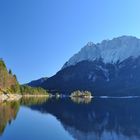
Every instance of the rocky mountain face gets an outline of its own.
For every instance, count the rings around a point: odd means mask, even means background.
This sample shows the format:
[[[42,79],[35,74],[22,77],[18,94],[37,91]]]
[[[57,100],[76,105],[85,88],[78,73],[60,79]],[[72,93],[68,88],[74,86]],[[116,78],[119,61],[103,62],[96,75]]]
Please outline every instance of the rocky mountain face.
[[[84,47],[76,54],[67,61],[63,67],[64,68],[66,68],[70,66],[75,65],[80,62],[85,60],[88,61],[95,62],[93,61],[102,59],[103,63],[107,63],[114,64],[122,62],[127,59],[131,57],[136,58],[140,56],[140,39],[135,38],[137,37],[127,36],[120,36],[122,37],[115,38],[111,40],[105,40],[100,43],[95,44],[91,42],[90,42]]]
[[[140,95],[140,39],[139,38],[128,36],[124,36],[116,38],[110,40],[105,40],[100,43],[95,44],[91,42],[84,47],[76,54],[67,61],[59,72],[55,75],[49,78],[42,83],[41,87],[48,89],[52,91],[58,91],[62,93],[69,94],[73,91],[78,89],[81,90],[88,90],[93,92],[94,96],[102,95],[103,96],[115,96],[136,95]]]

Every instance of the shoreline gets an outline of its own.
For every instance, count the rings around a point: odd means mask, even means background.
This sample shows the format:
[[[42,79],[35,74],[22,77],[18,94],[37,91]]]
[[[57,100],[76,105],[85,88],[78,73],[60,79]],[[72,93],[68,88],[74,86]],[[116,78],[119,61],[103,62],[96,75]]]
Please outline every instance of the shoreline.
[[[50,95],[32,95],[26,94],[28,95],[22,95],[22,97],[50,97]]]
[[[1,94],[0,97],[0,102],[9,101],[17,101],[21,99],[22,97],[22,95],[18,94]]]
[[[77,95],[73,96],[71,95],[68,97],[73,98],[80,98],[87,99],[91,99],[95,97],[93,96],[85,96],[81,95],[83,96],[79,95],[81,96],[75,96]]]
[[[94,96],[96,97],[92,96],[70,96],[72,95],[68,96],[63,96],[65,97],[60,96],[56,96],[51,94],[45,95],[41,94],[43,95],[39,94],[41,95],[36,95],[24,94],[26,95],[18,94],[6,94],[2,93],[4,94],[0,94],[0,103],[5,101],[9,102],[7,101],[11,102],[9,101],[17,101],[21,99],[22,98],[40,98],[45,97],[50,98],[54,98],[58,97],[59,98],[63,98],[67,97],[72,99],[73,98],[89,99],[97,98],[104,99],[127,99],[136,98],[140,98],[140,96],[118,96],[120,97],[116,96]]]
[[[1,94],[0,97],[0,102],[9,101],[17,101],[24,97],[24,98],[37,97],[50,97],[50,95],[32,95],[26,94],[28,95],[13,94]]]

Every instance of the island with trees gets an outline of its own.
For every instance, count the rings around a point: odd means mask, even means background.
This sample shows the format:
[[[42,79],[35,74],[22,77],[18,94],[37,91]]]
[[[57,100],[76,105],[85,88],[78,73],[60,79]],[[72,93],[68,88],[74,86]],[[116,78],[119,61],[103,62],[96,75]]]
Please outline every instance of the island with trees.
[[[87,91],[83,91],[77,90],[78,91],[73,91],[70,96],[70,97],[74,97],[85,98],[92,98],[93,97],[91,93],[92,92]]]
[[[78,91],[73,91],[70,96],[71,100],[75,103],[82,104],[80,103],[84,104],[88,104],[92,101],[91,100],[93,97],[91,93],[92,92],[87,91],[83,91],[77,90]]]

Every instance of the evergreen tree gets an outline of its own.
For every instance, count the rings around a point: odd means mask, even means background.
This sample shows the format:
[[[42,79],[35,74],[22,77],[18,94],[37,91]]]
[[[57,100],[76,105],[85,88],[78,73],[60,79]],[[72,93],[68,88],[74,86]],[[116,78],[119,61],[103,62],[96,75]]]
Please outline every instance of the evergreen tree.
[[[12,70],[10,68],[9,73],[11,76],[12,74]]]

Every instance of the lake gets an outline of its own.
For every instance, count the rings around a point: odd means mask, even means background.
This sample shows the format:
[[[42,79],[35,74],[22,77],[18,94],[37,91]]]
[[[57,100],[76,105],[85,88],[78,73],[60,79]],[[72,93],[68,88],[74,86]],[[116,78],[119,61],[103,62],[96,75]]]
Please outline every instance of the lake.
[[[41,98],[37,99],[23,99],[20,101],[7,103],[9,102],[0,103],[0,140],[140,140],[140,98],[95,98],[91,100],[73,99],[66,98],[62,99],[54,99],[56,98],[50,99]]]

